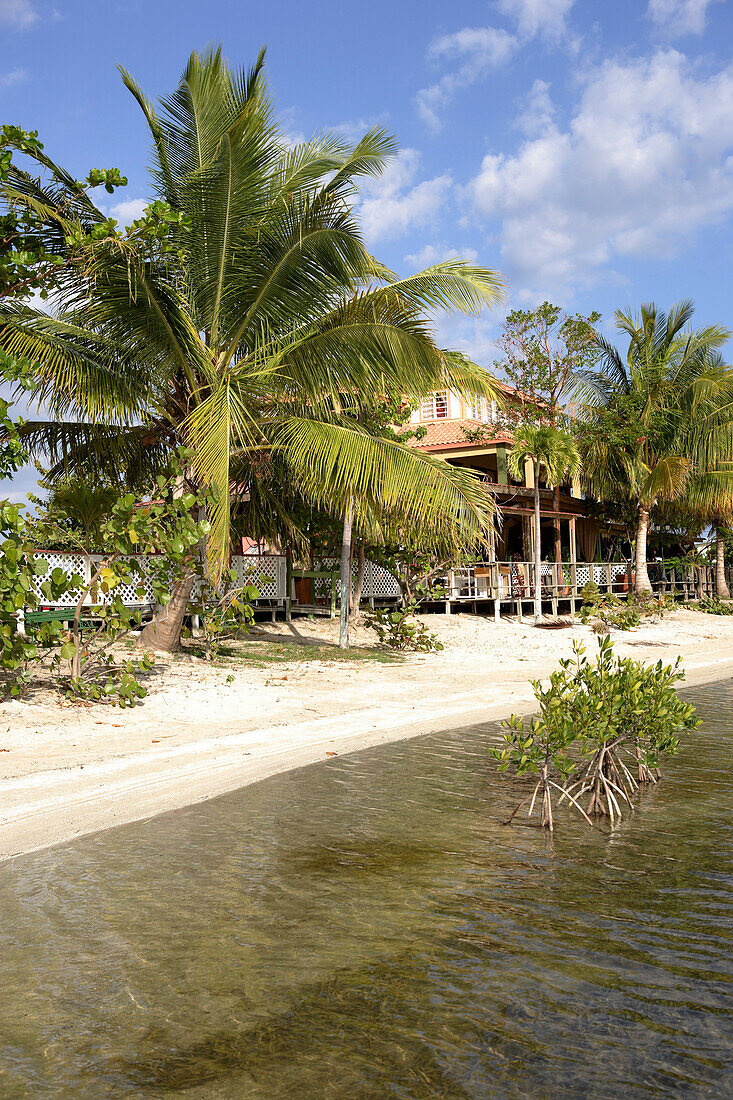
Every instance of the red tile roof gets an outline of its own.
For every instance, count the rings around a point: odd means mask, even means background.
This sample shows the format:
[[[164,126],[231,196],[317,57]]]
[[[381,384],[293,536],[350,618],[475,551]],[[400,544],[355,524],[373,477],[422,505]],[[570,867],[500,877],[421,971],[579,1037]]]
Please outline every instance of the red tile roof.
[[[417,449],[429,452],[437,452],[468,449],[474,448],[479,449],[485,448],[487,444],[513,442],[512,434],[498,428],[495,435],[491,435],[485,442],[470,442],[466,439],[463,429],[474,431],[481,428],[491,429],[492,425],[485,424],[475,419],[441,419],[422,424],[427,430],[427,434],[420,440],[412,444]]]

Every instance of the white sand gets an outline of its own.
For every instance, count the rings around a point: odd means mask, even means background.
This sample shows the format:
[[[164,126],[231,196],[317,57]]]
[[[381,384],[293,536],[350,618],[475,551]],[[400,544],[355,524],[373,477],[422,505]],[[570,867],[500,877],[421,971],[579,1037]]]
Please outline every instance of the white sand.
[[[0,859],[201,801],[273,774],[342,753],[427,732],[470,725],[533,709],[529,677],[545,677],[571,649],[572,637],[582,637],[590,651],[596,643],[589,629],[542,630],[530,625],[460,614],[452,617],[430,616],[427,621],[447,646],[442,654],[410,655],[395,663],[291,660],[258,668],[233,662],[223,669],[186,656],[158,663],[145,704],[131,711],[69,704],[50,692],[40,692],[23,702],[10,701],[0,706]],[[733,619],[679,610],[665,620],[614,636],[617,652],[646,660],[671,662],[682,653],[688,683],[701,683],[733,675]],[[338,625],[327,620],[297,620],[291,625],[264,626],[258,641],[334,642]],[[362,628],[355,631],[357,644],[374,644],[373,635]]]

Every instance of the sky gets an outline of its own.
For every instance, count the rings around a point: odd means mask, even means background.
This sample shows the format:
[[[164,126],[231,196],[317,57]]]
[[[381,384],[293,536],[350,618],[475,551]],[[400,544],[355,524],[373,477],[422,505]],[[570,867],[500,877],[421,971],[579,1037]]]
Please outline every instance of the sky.
[[[505,306],[477,319],[450,317],[437,320],[442,344],[459,348],[489,368],[497,355],[495,343],[505,310],[550,300],[572,312],[601,311],[605,333],[613,335],[612,311],[652,300],[662,307],[687,296],[697,303],[696,322],[732,324],[730,257],[733,235],[733,0],[467,0],[449,5],[442,0],[372,0],[367,4],[328,0],[167,0],[0,0],[0,120],[36,130],[51,156],[81,178],[93,167],[119,167],[130,183],[110,203],[122,225],[137,215],[150,194],[147,178],[148,136],[138,107],[122,84],[116,66],[128,68],[152,99],[172,92],[189,53],[219,42],[232,65],[247,67],[266,45],[268,78],[283,127],[292,141],[331,128],[353,141],[374,124],[396,135],[400,149],[381,178],[370,182],[360,198],[360,218],[369,247],[402,275],[452,255],[502,271],[508,287]],[[20,491],[35,480],[24,473],[13,486]]]

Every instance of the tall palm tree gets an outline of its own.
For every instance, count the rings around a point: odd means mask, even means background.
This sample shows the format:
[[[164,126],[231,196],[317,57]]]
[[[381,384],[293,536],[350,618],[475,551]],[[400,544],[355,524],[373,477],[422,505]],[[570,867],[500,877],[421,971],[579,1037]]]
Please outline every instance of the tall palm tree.
[[[589,400],[588,419],[582,434],[583,473],[587,484],[596,495],[605,498],[622,491],[636,504],[635,590],[638,594],[652,591],[647,568],[647,540],[651,511],[658,502],[681,500],[693,476],[712,470],[730,451],[733,421],[720,410],[730,405],[731,372],[720,365],[718,350],[731,335],[722,325],[711,325],[695,331],[688,326],[695,309],[690,301],[681,301],[665,313],[652,304],[642,306],[639,314],[616,311],[616,326],[629,340],[625,356],[599,336],[601,356],[597,373],[584,379]]]
[[[453,259],[401,280],[375,260],[364,247],[353,213],[359,177],[378,175],[395,146],[382,130],[372,129],[352,148],[328,134],[290,148],[274,119],[263,77],[263,54],[249,73],[233,72],[216,50],[191,56],[177,89],[157,110],[128,73],[122,79],[143,110],[153,141],[152,179],[158,202],[149,217],[165,227],[164,246],[140,229],[118,234],[82,186],[41,151],[35,154],[50,182],[13,167],[2,191],[7,202],[28,204],[44,216],[48,229],[47,249],[60,255],[56,294],[61,310],[52,317],[26,304],[4,304],[0,312],[0,349],[34,362],[36,395],[50,409],[53,421],[24,427],[26,444],[49,455],[60,470],[113,471],[133,478],[160,465],[173,448],[184,443],[193,453],[187,477],[191,487],[212,486],[217,492],[207,549],[210,572],[220,576],[230,550],[230,486],[248,484],[263,458],[276,452],[304,493],[344,515],[350,505],[422,514],[425,528],[440,533],[446,524],[462,537],[475,538],[488,522],[488,496],[467,472],[368,432],[358,423],[360,411],[379,393],[399,390],[416,397],[447,386],[465,394],[494,394],[491,378],[475,366],[442,355],[423,313],[438,308],[477,313],[498,300],[503,283],[495,272]],[[185,590],[169,604],[167,624],[157,624],[152,640],[161,648],[175,645],[186,603]]]
[[[575,476],[580,468],[580,456],[574,439],[568,432],[549,425],[526,425],[516,430],[514,444],[507,458],[509,473],[518,481],[523,479],[526,462],[530,462],[533,470],[534,519],[534,612],[536,624],[542,621],[541,572],[540,476],[543,472],[547,488],[554,488],[567,478]]]
[[[715,550],[715,592],[720,599],[730,599],[730,593],[725,573],[725,532],[733,523],[733,461],[717,463],[717,468],[704,474],[698,474],[691,479],[685,494],[683,505],[692,515],[697,517],[702,527],[712,526],[714,532]]]

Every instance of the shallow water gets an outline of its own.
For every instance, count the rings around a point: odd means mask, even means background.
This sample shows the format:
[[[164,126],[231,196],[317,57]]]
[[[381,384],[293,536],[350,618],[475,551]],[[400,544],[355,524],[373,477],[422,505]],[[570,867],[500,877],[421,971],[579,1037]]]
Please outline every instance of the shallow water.
[[[733,1095],[733,681],[692,693],[704,722],[654,790],[645,792],[634,815],[613,832],[592,830],[565,813],[554,841],[538,829],[500,826],[525,787],[498,777],[485,749],[497,726],[476,727],[331,759],[204,804],[0,865],[0,1097],[158,1097],[275,1098],[718,1097]]]

